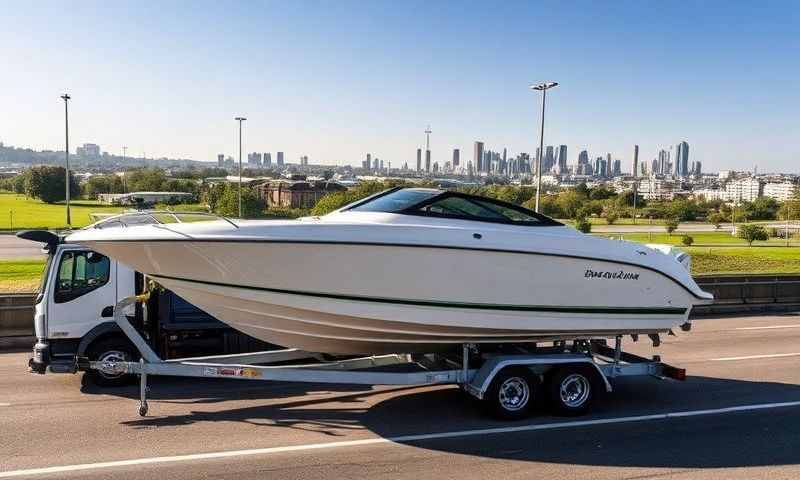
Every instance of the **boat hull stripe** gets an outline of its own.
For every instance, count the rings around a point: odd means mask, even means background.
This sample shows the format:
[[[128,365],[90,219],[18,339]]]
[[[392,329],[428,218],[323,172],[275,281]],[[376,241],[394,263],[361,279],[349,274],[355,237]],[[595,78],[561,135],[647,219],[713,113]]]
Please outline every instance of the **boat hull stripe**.
[[[158,279],[172,280],[207,285],[267,292],[280,294],[363,302],[403,305],[484,310],[537,312],[572,313],[605,314],[676,315],[683,315],[687,312],[687,308],[673,307],[607,307],[573,306],[528,305],[489,304],[462,302],[449,302],[434,300],[420,300],[359,296],[320,292],[312,292],[230,284],[185,278],[148,274],[148,276]]]

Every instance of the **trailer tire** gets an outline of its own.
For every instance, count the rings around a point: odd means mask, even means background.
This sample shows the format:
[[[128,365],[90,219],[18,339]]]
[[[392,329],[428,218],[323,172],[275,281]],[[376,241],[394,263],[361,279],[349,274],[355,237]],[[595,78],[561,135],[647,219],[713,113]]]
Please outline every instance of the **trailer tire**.
[[[135,361],[139,359],[139,354],[135,347],[126,339],[121,337],[113,337],[100,340],[88,347],[87,352],[88,358],[93,361],[101,361],[113,359],[123,361]],[[102,387],[114,387],[127,385],[133,383],[136,379],[136,375],[126,374],[111,375],[98,370],[86,370],[86,374],[93,384]]]
[[[588,412],[601,389],[597,371],[591,365],[569,364],[554,369],[546,375],[545,389],[550,408],[554,414],[562,416],[579,416]]]
[[[526,367],[506,367],[496,374],[489,387],[483,397],[483,403],[487,413],[494,417],[507,420],[518,420],[528,417],[535,402],[538,392],[537,377]]]

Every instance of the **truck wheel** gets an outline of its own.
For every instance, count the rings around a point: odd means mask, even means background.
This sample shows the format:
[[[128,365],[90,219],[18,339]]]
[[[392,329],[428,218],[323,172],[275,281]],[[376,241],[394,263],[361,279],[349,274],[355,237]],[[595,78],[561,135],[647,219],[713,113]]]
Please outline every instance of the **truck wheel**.
[[[138,353],[135,348],[126,340],[122,338],[109,338],[98,342],[92,345],[88,350],[88,356],[91,361],[105,361],[109,360],[120,361],[136,361],[139,357]],[[113,387],[126,385],[134,382],[137,378],[133,375],[127,374],[112,374],[93,369],[86,372],[90,379],[95,385],[103,387]]]
[[[592,366],[585,365],[567,365],[554,369],[547,377],[546,384],[547,396],[554,414],[565,416],[578,416],[588,412],[596,396],[596,391],[599,390],[598,375]]]
[[[483,397],[483,401],[488,413],[495,417],[508,420],[517,420],[526,418],[529,414],[535,398],[537,385],[536,378],[529,369],[522,367],[506,367],[497,374]]]

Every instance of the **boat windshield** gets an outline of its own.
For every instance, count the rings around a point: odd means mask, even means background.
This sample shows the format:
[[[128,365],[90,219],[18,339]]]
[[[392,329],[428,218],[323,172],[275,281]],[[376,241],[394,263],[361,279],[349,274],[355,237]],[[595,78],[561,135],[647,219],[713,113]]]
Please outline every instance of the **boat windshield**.
[[[442,193],[442,191],[433,189],[416,189],[408,188],[389,191],[367,199],[348,209],[354,211],[364,211],[377,212],[398,213]]]
[[[456,192],[428,189],[408,188],[388,191],[366,199],[347,209],[354,211],[382,212],[486,222],[533,226],[557,226],[561,224],[545,216],[516,205],[492,199]]]

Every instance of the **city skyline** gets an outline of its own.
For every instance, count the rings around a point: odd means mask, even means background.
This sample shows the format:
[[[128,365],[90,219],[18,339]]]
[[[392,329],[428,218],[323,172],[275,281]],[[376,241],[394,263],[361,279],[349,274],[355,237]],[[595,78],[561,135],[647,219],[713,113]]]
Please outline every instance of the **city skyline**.
[[[765,6],[691,3],[693,22],[683,25],[680,36],[659,19],[674,17],[688,8],[683,5],[609,4],[508,3],[501,6],[469,5],[470,16],[456,3],[441,3],[421,20],[414,5],[344,3],[335,7],[322,4],[263,5],[233,4],[230,8],[208,3],[193,9],[189,3],[173,3],[161,8],[87,2],[65,11],[65,20],[31,36],[27,27],[50,14],[54,4],[21,5],[9,10],[10,20],[0,39],[8,47],[6,62],[25,74],[0,77],[6,115],[0,116],[0,142],[35,149],[63,150],[63,120],[58,96],[69,91],[71,144],[97,143],[116,153],[125,144],[134,155],[215,161],[217,153],[235,156],[238,136],[233,114],[245,114],[244,150],[261,151],[267,145],[279,145],[291,160],[307,155],[315,164],[357,165],[369,150],[394,165],[415,164],[415,149],[424,147],[421,131],[432,124],[431,163],[446,164],[455,148],[468,153],[476,139],[495,151],[507,146],[509,157],[524,152],[533,154],[538,144],[538,98],[526,88],[531,81],[557,80],[561,85],[549,95],[545,144],[568,146],[570,164],[575,164],[576,153],[587,148],[591,158],[608,153],[630,166],[632,144],[640,145],[639,164],[644,164],[685,137],[692,145],[691,158],[701,161],[706,171],[728,169],[797,172],[799,130],[794,118],[799,95],[790,85],[799,72],[797,63],[784,61],[796,50],[796,4],[777,2]],[[516,34],[481,39],[464,34],[483,24],[497,24]],[[93,29],[72,30],[70,19],[93,25]],[[269,39],[261,36],[263,25],[273,26]],[[592,31],[591,43],[574,30]]]

